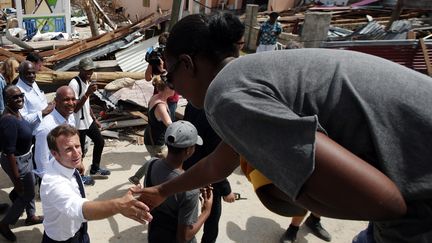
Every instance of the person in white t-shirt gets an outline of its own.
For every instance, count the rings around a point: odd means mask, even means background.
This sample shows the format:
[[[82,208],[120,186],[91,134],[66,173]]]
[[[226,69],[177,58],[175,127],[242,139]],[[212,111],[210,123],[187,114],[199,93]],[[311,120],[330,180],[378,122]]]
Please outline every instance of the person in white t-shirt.
[[[85,156],[84,149],[85,141],[87,136],[93,141],[94,145],[92,162],[90,170],[90,175],[95,179],[107,179],[111,172],[108,170],[100,167],[101,156],[104,148],[104,140],[99,130],[101,126],[100,122],[95,117],[91,109],[89,97],[97,90],[97,86],[95,82],[89,82],[96,67],[91,58],[82,58],[79,63],[79,74],[70,81],[69,86],[75,91],[75,97],[77,100],[74,112],[76,127],[79,131],[81,147],[82,147],[83,157]]]

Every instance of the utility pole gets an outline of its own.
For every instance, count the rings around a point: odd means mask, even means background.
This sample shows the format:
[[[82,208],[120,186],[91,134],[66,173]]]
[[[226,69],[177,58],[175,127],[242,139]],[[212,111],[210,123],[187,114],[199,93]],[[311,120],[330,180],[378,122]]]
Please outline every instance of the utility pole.
[[[90,0],[82,0],[81,3],[83,8],[86,13],[89,22],[90,30],[91,28],[92,37],[98,36],[99,35],[98,28],[95,16],[91,5]]]
[[[183,1],[184,0],[173,0],[173,2],[171,12],[171,17],[170,21],[169,30],[171,30],[173,26],[177,23],[180,17],[180,12],[182,11]]]

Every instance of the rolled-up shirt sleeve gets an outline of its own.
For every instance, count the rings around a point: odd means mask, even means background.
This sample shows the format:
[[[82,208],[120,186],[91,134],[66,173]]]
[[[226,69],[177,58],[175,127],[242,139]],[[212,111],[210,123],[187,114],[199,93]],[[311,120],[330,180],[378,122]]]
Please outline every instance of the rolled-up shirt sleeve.
[[[53,206],[56,210],[70,219],[79,220],[84,223],[86,220],[83,215],[82,209],[84,202],[89,200],[80,196],[82,195],[77,194],[71,186],[66,181],[52,180],[48,177],[49,178],[44,178],[46,186],[43,194],[41,194],[43,201],[50,201],[49,205]]]
[[[20,111],[21,114],[24,119],[31,124],[33,129],[35,129],[43,119],[42,112],[43,111],[38,111],[31,113],[28,112],[29,109],[27,107],[27,102],[25,102],[23,107]]]
[[[50,160],[49,155],[50,157],[50,153],[47,142],[47,136],[49,132],[49,129],[40,127],[36,130],[35,138],[36,136],[35,147],[35,153],[34,157],[38,176],[42,177],[44,172],[46,171],[47,164],[48,164]]]
[[[267,177],[290,197],[295,199],[304,183],[313,171],[314,167],[315,139],[315,133],[318,125],[317,116],[301,117],[295,113],[286,105],[269,92],[255,89],[238,89],[221,93],[219,88],[208,93],[206,97],[205,108],[209,122],[222,139],[244,157],[257,169]]]

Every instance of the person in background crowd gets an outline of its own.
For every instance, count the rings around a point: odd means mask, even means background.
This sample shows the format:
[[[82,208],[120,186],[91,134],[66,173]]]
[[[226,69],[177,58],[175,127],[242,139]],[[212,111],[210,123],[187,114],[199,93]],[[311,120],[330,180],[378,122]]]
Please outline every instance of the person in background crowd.
[[[16,236],[10,229],[10,225],[14,225],[24,210],[26,210],[27,217],[25,221],[26,225],[30,225],[42,223],[44,216],[36,216],[34,200],[35,194],[33,167],[31,147],[32,145],[32,130],[30,125],[23,117],[19,111],[24,105],[24,93],[17,87],[13,85],[8,85],[4,90],[4,95],[6,103],[5,110],[0,120],[0,132],[2,140],[2,152],[0,160],[1,166],[13,183],[14,187],[10,194],[16,195],[8,212],[0,222],[0,234],[11,242],[16,241]]]
[[[220,142],[220,139],[208,123],[204,111],[193,107],[192,105],[188,103],[185,110],[184,120],[192,123],[196,128],[200,137],[203,139],[204,143],[200,146],[196,146],[195,151],[190,158],[187,159],[183,164],[183,169],[187,170],[203,158],[212,152]],[[222,212],[222,205],[221,201],[222,199],[226,202],[231,203],[235,201],[235,196],[231,189],[229,181],[226,178],[218,182],[212,184],[213,200],[211,212],[204,225],[203,234],[201,240],[202,243],[215,243],[219,232],[219,222]]]
[[[49,114],[55,107],[55,103],[52,102],[48,103],[43,91],[41,91],[39,87],[35,81],[36,75],[36,70],[32,62],[28,61],[23,61],[19,67],[19,79],[16,85],[24,94],[24,105],[20,112],[25,120],[29,122],[31,126],[33,135],[36,130],[45,115]]]
[[[77,100],[74,113],[76,125],[76,127],[79,131],[80,135],[80,143],[82,147],[82,153],[84,158],[86,135],[94,142],[92,163],[90,170],[90,176],[95,179],[107,179],[111,172],[107,169],[100,167],[101,158],[105,142],[100,132],[101,124],[96,118],[90,106],[90,95],[94,93],[97,89],[97,85],[96,82],[91,82],[92,75],[96,67],[92,59],[87,57],[80,60],[78,67],[79,69],[79,74],[70,81],[69,85],[74,91],[76,100]],[[84,183],[88,185],[94,184],[94,181],[88,177],[84,177]]]
[[[73,115],[75,107],[76,100],[74,91],[68,86],[62,86],[56,90],[56,95],[54,99],[56,103],[56,107],[51,113],[44,117],[40,125],[37,130],[35,135],[36,139],[35,144],[35,155],[34,157],[37,168],[35,173],[41,178],[42,178],[50,161],[52,157],[48,147],[47,140],[47,136],[50,131],[59,125],[64,124],[68,124],[75,127],[75,120]],[[84,171],[83,165],[81,165],[80,172]]]
[[[5,68],[5,64],[6,63],[2,62],[0,64],[0,116],[3,113],[4,107],[3,91],[7,84],[5,78],[4,79]]]
[[[7,84],[15,84],[18,82],[19,74],[18,76],[19,71],[18,71],[20,63],[13,57],[9,57],[9,58],[5,60],[4,65],[5,63],[4,73],[4,77],[6,81]]]
[[[282,30],[281,24],[277,22],[279,15],[279,14],[275,12],[272,12],[269,19],[261,25],[256,42],[257,48],[256,52],[259,52],[275,50],[277,41],[277,37],[281,34]]]
[[[43,59],[40,55],[39,53],[35,52],[31,52],[27,55],[26,60],[32,62],[35,68],[36,73],[40,71],[42,66],[43,66]]]
[[[0,63],[0,118],[4,110],[5,100],[3,96],[3,91],[6,86],[6,82],[2,74],[4,73],[5,64],[4,63]],[[10,206],[6,203],[0,203],[0,214],[5,212],[8,208]],[[2,146],[0,146],[0,154],[2,151]]]
[[[164,57],[163,53],[166,45],[167,40],[169,36],[169,32],[164,32],[159,36],[157,46],[153,48],[151,53],[149,53],[150,58],[149,56],[148,60],[149,64],[147,67],[145,74],[145,79],[148,81],[152,81],[152,78],[156,75],[160,75],[165,72]],[[176,120],[176,114],[177,104],[180,98],[180,96],[175,91],[174,94],[168,98],[167,102],[170,113],[171,120],[174,121]],[[159,91],[155,87],[154,94],[155,94]]]
[[[167,154],[167,149],[164,140],[164,136],[166,129],[172,122],[168,108],[167,101],[168,97],[172,96],[174,92],[167,83],[161,76],[155,76],[153,79],[153,85],[158,92],[151,97],[148,104],[148,124],[144,133],[144,142],[147,150],[151,157],[165,158]],[[145,175],[148,165],[148,161],[146,161],[134,175],[129,178],[130,182],[136,185],[140,183],[140,181]]]

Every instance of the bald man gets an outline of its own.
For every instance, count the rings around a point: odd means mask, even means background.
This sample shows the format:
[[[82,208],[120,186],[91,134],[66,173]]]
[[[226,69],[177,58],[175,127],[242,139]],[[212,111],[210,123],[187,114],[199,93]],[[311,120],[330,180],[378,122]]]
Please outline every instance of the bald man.
[[[76,103],[75,94],[72,88],[68,86],[63,86],[57,89],[55,98],[54,100],[56,105],[54,110],[50,113],[44,117],[41,123],[37,129],[35,135],[36,139],[35,146],[35,156],[36,168],[35,172],[41,179],[46,171],[46,167],[52,157],[49,150],[47,142],[47,136],[50,131],[59,125],[64,124],[68,124],[75,127],[75,120],[73,114],[75,107]]]

